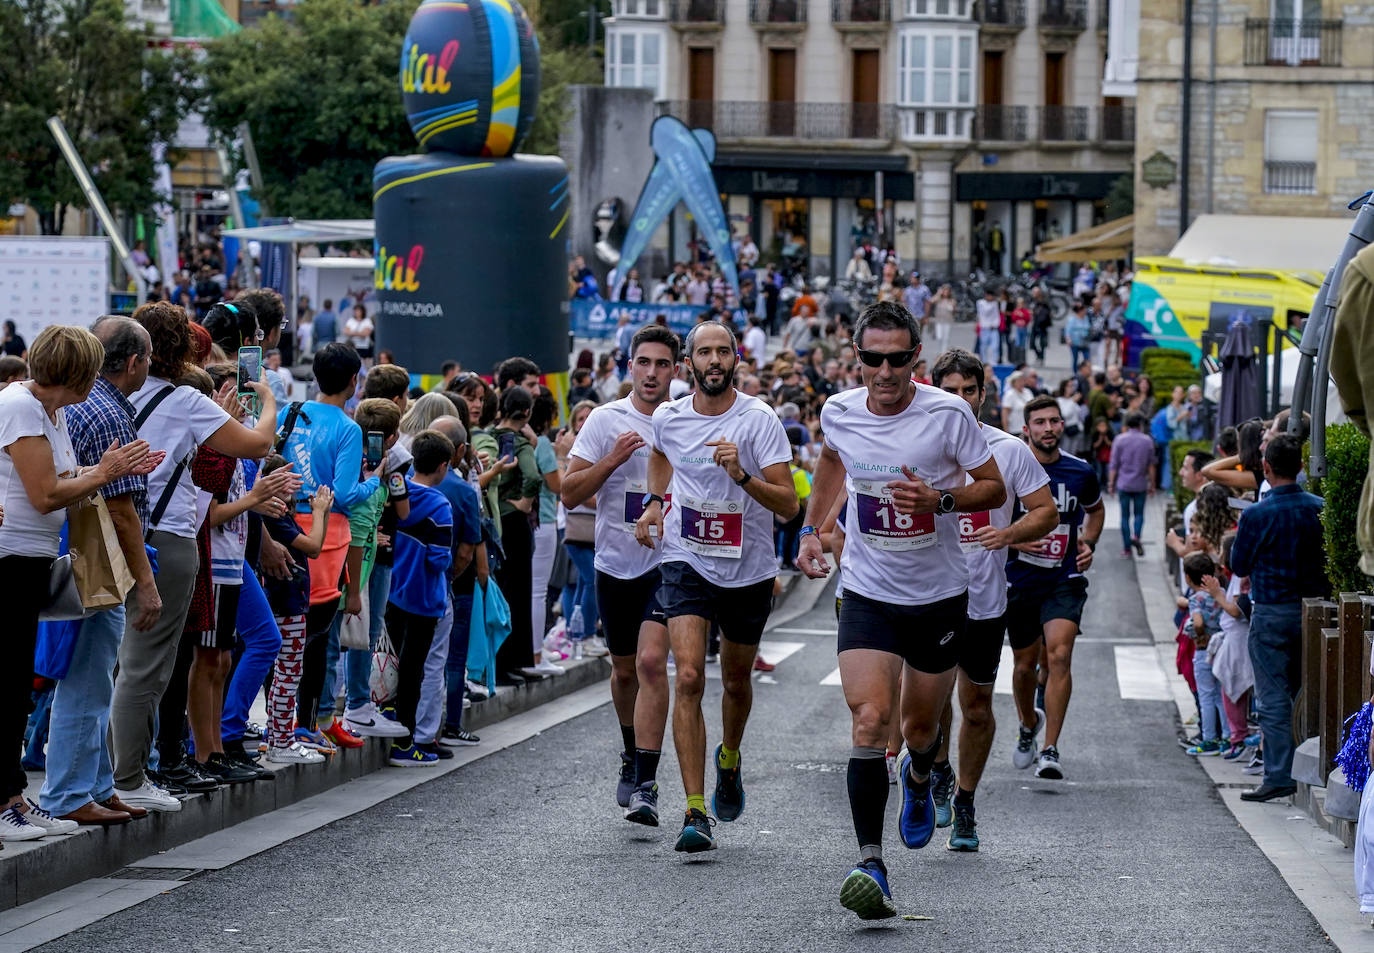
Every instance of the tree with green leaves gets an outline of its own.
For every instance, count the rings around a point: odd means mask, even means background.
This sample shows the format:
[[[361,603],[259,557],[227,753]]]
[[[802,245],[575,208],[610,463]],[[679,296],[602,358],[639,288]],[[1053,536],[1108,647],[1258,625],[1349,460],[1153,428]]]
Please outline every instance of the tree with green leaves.
[[[398,80],[400,47],[417,0],[362,5],[350,0],[303,0],[291,21],[270,16],[255,27],[208,43],[204,66],[208,125],[227,141],[233,141],[238,124],[248,123],[262,170],[265,200],[273,214],[307,218],[366,218],[372,215],[372,169],[383,156],[416,152],[419,148],[405,117]],[[576,82],[599,82],[600,63],[583,49],[562,49],[541,31],[541,94],[535,123],[522,151],[549,155],[557,151],[558,130],[565,116],[564,86]]]
[[[61,233],[68,208],[85,208],[86,201],[45,123],[50,116],[60,116],[109,207],[131,216],[149,211],[160,198],[154,188],[153,146],[159,142],[170,145],[180,121],[194,108],[199,97],[194,54],[187,49],[164,49],[150,42],[150,35],[129,27],[121,0],[0,0],[0,35],[6,39],[0,73],[0,204],[26,203],[36,210],[44,234]]]

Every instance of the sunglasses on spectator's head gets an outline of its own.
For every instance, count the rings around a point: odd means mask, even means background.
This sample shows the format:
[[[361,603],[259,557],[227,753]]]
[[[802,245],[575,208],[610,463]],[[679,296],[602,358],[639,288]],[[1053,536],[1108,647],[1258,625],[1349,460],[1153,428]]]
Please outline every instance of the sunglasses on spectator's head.
[[[913,361],[919,348],[913,348],[901,351],[886,352],[874,351],[856,347],[857,354],[862,363],[872,368],[880,368],[886,360],[892,368],[906,366]]]

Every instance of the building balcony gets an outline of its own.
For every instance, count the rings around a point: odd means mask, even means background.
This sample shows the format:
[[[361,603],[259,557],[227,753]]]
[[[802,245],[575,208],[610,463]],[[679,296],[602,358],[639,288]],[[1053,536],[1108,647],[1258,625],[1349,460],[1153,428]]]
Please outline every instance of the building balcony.
[[[720,141],[732,140],[778,138],[803,140],[808,143],[842,140],[871,140],[890,141],[894,134],[893,107],[887,104],[766,102],[758,101],[667,101],[660,106],[662,113],[676,117],[691,126],[709,128]]]
[[[1043,31],[1058,33],[1080,33],[1087,29],[1088,19],[1086,0],[1040,0],[1039,17],[1039,28]]]
[[[1266,161],[1264,165],[1264,192],[1272,194],[1314,194],[1316,190],[1316,162]]]
[[[974,0],[896,0],[898,5],[896,10],[903,19],[937,19],[941,20],[960,19],[972,19]]]
[[[985,31],[1018,32],[1026,26],[1026,10],[1024,0],[983,0],[978,4],[977,18]]]
[[[897,129],[899,138],[906,142],[940,144],[966,143],[972,139],[975,109],[968,107],[929,106],[898,106],[897,111]]]
[[[1292,19],[1247,19],[1245,24],[1244,63],[1248,66],[1309,66],[1338,67],[1342,65],[1342,20]]]
[[[1089,140],[1089,106],[1042,106],[1039,110],[1039,123],[1038,138],[1044,143],[1083,143]]]
[[[831,0],[831,20],[836,29],[855,32],[874,31],[881,32],[886,30],[891,18],[891,0]]]
[[[1135,144],[1135,106],[1104,106],[1099,111],[1098,140],[1105,144]]]
[[[726,0],[669,0],[669,18],[673,26],[680,30],[720,30],[725,25]]]
[[[1030,107],[1022,105],[984,105],[977,108],[975,117],[973,138],[979,141],[1010,142],[1025,142],[1029,140],[1032,132],[1029,119]]]
[[[775,30],[804,29],[807,23],[807,0],[749,0],[749,16],[751,25],[760,30]]]

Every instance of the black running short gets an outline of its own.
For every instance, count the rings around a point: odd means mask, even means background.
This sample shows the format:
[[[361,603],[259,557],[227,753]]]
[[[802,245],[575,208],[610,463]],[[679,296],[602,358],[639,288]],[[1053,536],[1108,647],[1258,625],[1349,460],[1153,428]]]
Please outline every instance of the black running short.
[[[926,605],[908,606],[877,601],[856,593],[846,591],[840,608],[838,652],[854,649],[871,649],[901,656],[913,669],[930,674],[941,674],[955,667],[959,662],[967,626],[967,592]]]
[[[231,650],[235,647],[238,608],[242,585],[216,584],[212,587],[215,610],[215,625],[213,629],[202,633],[200,646],[208,649]]]
[[[603,623],[607,646],[613,656],[635,656],[637,649],[640,627],[645,621],[666,625],[666,620],[660,600],[661,574],[657,568],[627,581],[599,571],[595,574],[597,603]]]
[[[1087,596],[1088,583],[1085,576],[1060,580],[1048,586],[1020,587],[1014,586],[1009,589],[1006,617],[1008,635],[1013,650],[1023,650],[1030,647],[1043,637],[1043,626],[1053,620],[1067,620],[1079,626]]]
[[[969,620],[959,652],[958,666],[971,683],[979,685],[990,685],[995,683],[1000,663],[1007,618],[1003,615],[991,619]]]
[[[718,586],[702,577],[690,564],[683,562],[668,562],[661,565],[662,583],[660,599],[667,619],[685,616],[697,616],[718,624],[723,638],[736,644],[758,646],[772,607],[774,579],[734,588]]]

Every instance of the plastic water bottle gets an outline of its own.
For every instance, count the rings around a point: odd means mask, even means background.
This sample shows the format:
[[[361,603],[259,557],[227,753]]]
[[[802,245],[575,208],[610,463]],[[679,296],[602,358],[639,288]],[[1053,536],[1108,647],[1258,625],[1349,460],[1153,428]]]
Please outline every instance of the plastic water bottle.
[[[582,608],[579,604],[574,610],[568,626],[569,637],[572,641],[573,659],[581,659],[583,655],[583,644],[585,637],[585,621]]]

